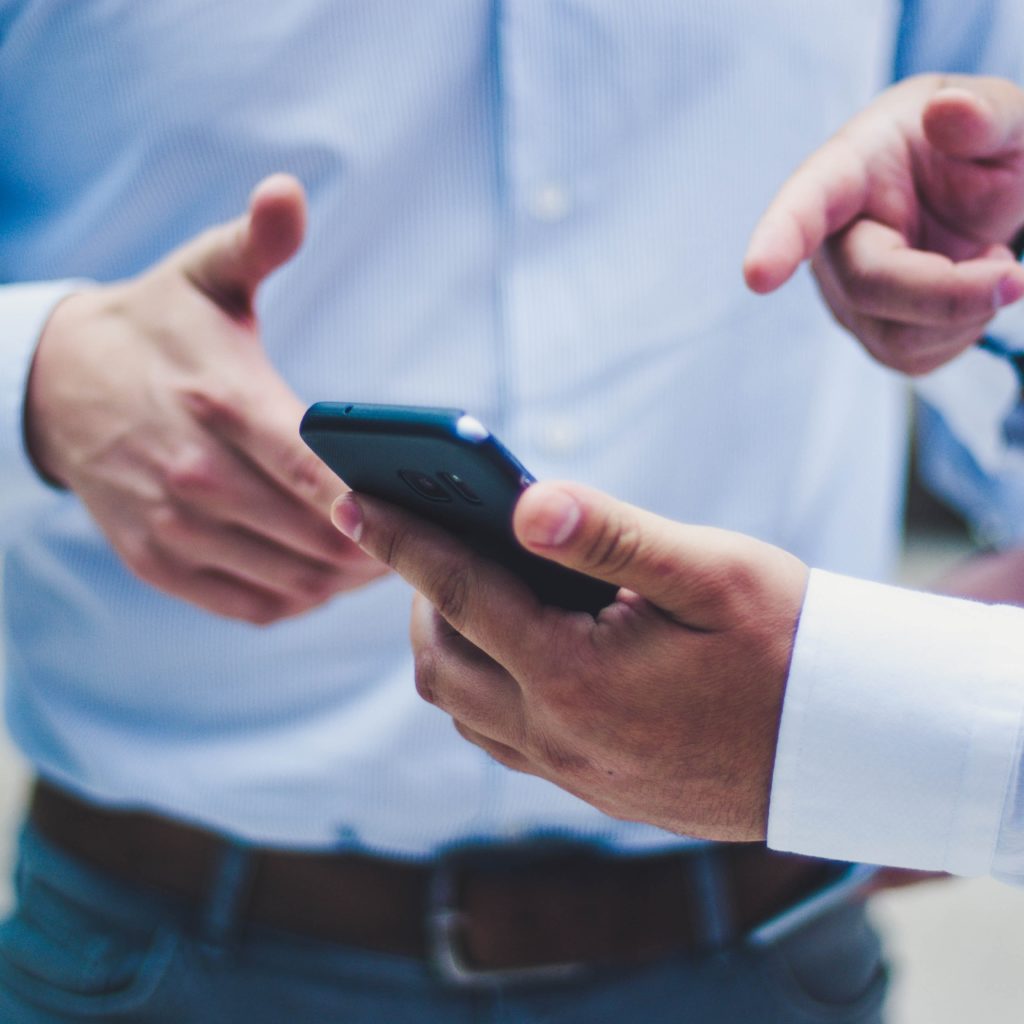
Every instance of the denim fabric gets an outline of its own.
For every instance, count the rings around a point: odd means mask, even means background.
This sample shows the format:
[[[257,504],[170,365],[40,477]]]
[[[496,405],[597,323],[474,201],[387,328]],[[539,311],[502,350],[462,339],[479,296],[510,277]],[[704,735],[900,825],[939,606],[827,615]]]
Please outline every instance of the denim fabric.
[[[653,1024],[815,1024],[821,1022],[879,1024],[887,979],[879,944],[860,906],[848,906],[823,917],[769,950],[742,948],[705,957],[672,956],[640,967],[603,969],[583,979],[555,984],[462,991],[442,983],[425,964],[406,958],[368,953],[259,928],[240,926],[233,908],[245,852],[228,859],[206,906],[195,908],[113,880],[61,853],[28,828],[23,833],[17,877],[17,907],[0,929],[0,1019],[6,1024],[53,1024],[76,1021],[137,1022],[141,1024],[404,1024],[416,1021],[443,1024],[621,1024],[626,1021]]]

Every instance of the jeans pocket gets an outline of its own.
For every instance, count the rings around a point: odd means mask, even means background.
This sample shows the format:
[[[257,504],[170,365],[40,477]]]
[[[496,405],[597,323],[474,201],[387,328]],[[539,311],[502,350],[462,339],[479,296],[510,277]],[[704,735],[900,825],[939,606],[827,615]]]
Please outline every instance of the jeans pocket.
[[[822,916],[794,934],[755,954],[773,1000],[779,1004],[780,1018],[802,1024],[866,1024],[879,1021],[888,987],[888,969],[879,938],[867,920],[862,905],[852,904]]]
[[[178,946],[178,934],[169,928],[136,926],[103,913],[102,907],[80,900],[31,875],[20,880],[17,905],[11,916],[0,925],[0,987],[5,999],[74,1018],[110,1020],[139,1009],[154,993],[169,970]]]

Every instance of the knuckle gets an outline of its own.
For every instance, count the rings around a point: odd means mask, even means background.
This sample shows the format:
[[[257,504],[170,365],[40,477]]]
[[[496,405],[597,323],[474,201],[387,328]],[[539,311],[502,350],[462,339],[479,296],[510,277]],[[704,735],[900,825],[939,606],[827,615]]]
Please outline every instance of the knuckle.
[[[167,560],[156,542],[156,538],[148,523],[143,519],[132,524],[113,538],[114,545],[120,558],[127,568],[145,582],[158,586],[169,575]]]
[[[902,374],[909,376],[914,376],[918,361],[912,352],[899,350],[888,348],[883,362],[888,366]]]
[[[400,529],[386,528],[378,539],[379,545],[379,558],[383,563],[397,571],[404,562],[406,539],[406,533]]]
[[[293,583],[293,589],[296,595],[309,607],[323,603],[341,588],[343,584],[342,573],[314,568],[297,570]]]
[[[841,289],[849,303],[856,309],[865,309],[873,307],[878,300],[880,288],[876,275],[866,268],[847,261],[838,270],[837,275],[841,284]]]
[[[154,586],[162,586],[167,578],[163,560],[149,544],[134,544],[125,553],[125,562],[135,575],[139,577],[142,581]]]
[[[456,719],[453,719],[454,728],[463,739],[483,750],[488,756],[504,767],[517,772],[523,772],[527,770],[526,761],[518,751],[503,744],[485,738]]]
[[[197,422],[213,432],[237,431],[245,422],[243,404],[239,395],[225,383],[204,382],[203,386],[184,389],[182,393],[183,400]]]
[[[882,360],[884,364],[908,377],[918,377],[928,373],[945,361],[945,356],[937,353],[934,347],[924,345],[919,333],[894,324],[884,334],[883,348],[884,356]]]
[[[249,594],[246,598],[239,612],[239,617],[256,626],[265,627],[273,624],[285,618],[298,614],[305,609],[304,604],[275,596]]]
[[[185,449],[163,469],[163,482],[168,492],[178,497],[186,498],[209,494],[216,491],[221,485],[221,475],[218,470],[217,461],[211,452],[199,446],[193,446]]]
[[[416,691],[420,698],[431,705],[436,703],[437,686],[440,674],[440,666],[436,651],[431,647],[425,647],[416,652],[414,666],[414,679]]]
[[[613,574],[622,570],[635,561],[639,553],[642,542],[640,532],[632,521],[619,515],[615,515],[602,520],[590,538],[582,554],[585,567],[595,571],[604,571]]]
[[[195,541],[196,529],[181,509],[172,504],[158,504],[147,512],[147,525],[152,536],[163,545],[178,548],[187,548]]]
[[[922,350],[920,333],[903,324],[891,321],[879,321],[875,327],[873,345],[868,346],[870,352],[883,364],[904,374],[913,375],[922,363]]]
[[[281,462],[283,476],[291,490],[298,495],[308,498],[329,502],[339,495],[343,489],[341,482],[336,480],[333,485],[328,475],[323,471],[321,463],[309,452],[290,447],[283,453]]]
[[[469,595],[472,588],[470,576],[473,570],[466,568],[459,568],[444,574],[430,590],[434,595],[434,604],[440,614],[454,629],[459,630],[465,618]]]
[[[955,289],[947,289],[938,298],[939,313],[946,322],[954,322],[960,319],[965,313],[967,306],[964,296]]]
[[[874,336],[861,332],[856,335],[869,355],[880,364],[891,369],[899,371],[899,367],[893,356]]]
[[[904,361],[901,372],[908,377],[913,378],[922,377],[938,367],[945,360],[932,354],[908,356]]]
[[[241,619],[255,626],[266,627],[271,625],[283,617],[279,609],[271,607],[265,603],[261,602],[244,607],[239,615]]]
[[[966,321],[975,321],[994,312],[991,298],[981,296],[964,288],[951,287],[943,291],[937,298],[937,312],[942,319],[951,324],[957,324]]]

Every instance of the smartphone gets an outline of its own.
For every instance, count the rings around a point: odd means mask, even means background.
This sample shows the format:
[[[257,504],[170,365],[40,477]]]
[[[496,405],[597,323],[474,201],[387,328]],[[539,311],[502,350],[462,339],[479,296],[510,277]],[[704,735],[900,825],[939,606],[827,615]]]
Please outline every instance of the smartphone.
[[[534,555],[522,547],[514,536],[512,517],[517,498],[536,478],[475,418],[458,409],[327,402],[319,402],[306,411],[299,430],[306,443],[351,489],[387,500],[447,529],[477,552],[516,573],[543,603],[569,610],[585,611],[594,615],[613,601],[618,588]]]

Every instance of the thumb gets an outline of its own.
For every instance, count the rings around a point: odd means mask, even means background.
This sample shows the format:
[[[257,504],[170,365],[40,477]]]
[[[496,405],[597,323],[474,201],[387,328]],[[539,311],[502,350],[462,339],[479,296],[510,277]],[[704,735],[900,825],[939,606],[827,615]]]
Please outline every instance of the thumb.
[[[1008,81],[995,78],[963,78],[957,79],[957,84],[939,89],[929,101],[922,114],[923,129],[930,143],[946,155],[962,159],[996,160],[1024,153],[1024,91]]]
[[[734,585],[746,588],[765,561],[765,552],[776,550],[742,535],[709,527],[683,525],[658,516],[579,484],[545,482],[531,485],[519,499],[513,519],[517,539],[530,550],[560,564],[617,585],[628,588],[691,627],[718,629],[727,621]]]
[[[291,175],[275,174],[262,180],[251,193],[248,211],[234,220],[209,229],[184,246],[178,254],[182,270],[195,285],[231,315],[243,318],[252,315],[253,300],[258,287],[269,274],[290,259],[302,244],[306,227],[306,197],[301,184]]]

